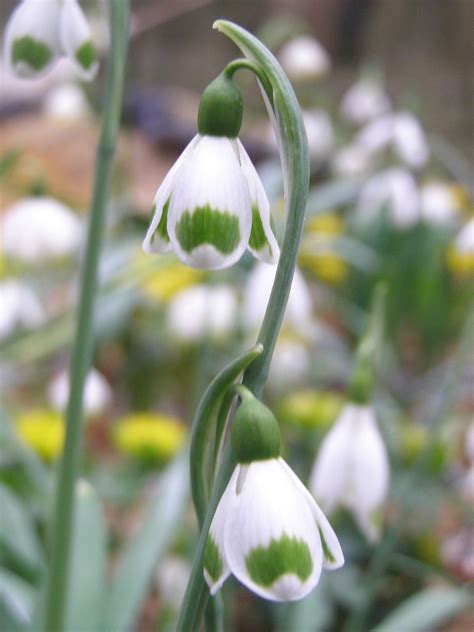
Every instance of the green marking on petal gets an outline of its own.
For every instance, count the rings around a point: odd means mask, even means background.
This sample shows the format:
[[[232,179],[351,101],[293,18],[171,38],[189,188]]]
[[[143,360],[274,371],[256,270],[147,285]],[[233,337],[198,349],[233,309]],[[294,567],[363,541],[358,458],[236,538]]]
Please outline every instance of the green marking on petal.
[[[324,556],[326,560],[330,563],[332,563],[336,562],[336,559],[332,553],[328,545],[323,533],[322,529],[321,529],[318,524],[318,528],[321,540],[323,551]]]
[[[169,242],[169,238],[167,230],[167,225],[168,211],[171,197],[169,197],[163,207],[162,214],[160,221],[152,237],[152,243],[156,236],[158,236],[165,242]],[[153,206],[150,213],[152,218],[155,213],[156,209],[156,205]]]
[[[266,236],[263,226],[259,210],[257,206],[252,206],[252,224],[251,233],[249,241],[249,245],[252,249],[256,251],[260,251],[264,246],[268,245],[271,254],[271,248]]]
[[[38,41],[29,36],[25,36],[18,39],[14,40],[12,48],[12,58],[13,64],[24,62],[37,71],[41,70],[48,64],[52,57],[52,50],[43,42]]]
[[[94,46],[90,40],[82,44],[75,54],[75,57],[77,61],[85,70],[89,70],[91,66],[95,63],[96,59],[96,52]]]
[[[294,574],[303,582],[311,575],[313,567],[310,551],[306,542],[284,534],[279,540],[272,540],[267,548],[259,547],[250,551],[246,558],[246,567],[250,576],[255,583],[262,586],[269,587],[281,576],[287,574]]]
[[[196,248],[204,244],[210,244],[223,254],[229,254],[233,252],[239,244],[240,238],[239,220],[236,216],[224,211],[220,211],[213,209],[208,205],[196,208],[193,213],[185,211],[176,226],[176,235],[181,246],[185,251],[189,253]]]
[[[204,563],[204,567],[211,578],[215,583],[223,573],[223,564],[219,552],[218,548],[211,534],[209,533],[206,546],[205,556]]]

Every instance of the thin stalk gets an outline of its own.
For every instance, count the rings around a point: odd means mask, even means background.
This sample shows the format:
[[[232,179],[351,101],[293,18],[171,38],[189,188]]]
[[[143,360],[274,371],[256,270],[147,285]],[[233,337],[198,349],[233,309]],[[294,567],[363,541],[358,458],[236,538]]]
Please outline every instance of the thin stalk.
[[[64,630],[69,580],[73,520],[74,514],[74,492],[80,457],[83,408],[82,404],[85,379],[91,363],[93,343],[95,297],[97,288],[98,266],[103,240],[105,221],[105,209],[110,187],[111,166],[114,156],[122,104],[125,63],[128,33],[129,0],[109,0],[111,41],[111,48],[107,68],[106,88],[101,131],[96,157],[95,178],[83,265],[81,273],[81,285],[77,315],[77,326],[71,355],[70,374],[70,393],[65,417],[66,431],[64,448],[57,475],[54,511],[50,535],[51,565],[46,582],[46,601],[42,628],[44,632],[60,632]]]
[[[233,40],[251,62],[257,65],[268,81],[260,82],[272,121],[277,127],[281,150],[281,155],[286,195],[287,223],[279,262],[273,287],[258,340],[263,346],[263,351],[244,372],[243,382],[255,395],[260,395],[267,377],[273,352],[281,325],[292,282],[304,219],[309,182],[309,162],[306,136],[299,106],[292,87],[274,56],[254,36],[235,24],[220,20],[214,26]],[[187,632],[198,630],[203,611],[209,596],[203,575],[203,563],[208,531],[216,508],[237,463],[229,442],[225,447],[205,516],[176,632]]]

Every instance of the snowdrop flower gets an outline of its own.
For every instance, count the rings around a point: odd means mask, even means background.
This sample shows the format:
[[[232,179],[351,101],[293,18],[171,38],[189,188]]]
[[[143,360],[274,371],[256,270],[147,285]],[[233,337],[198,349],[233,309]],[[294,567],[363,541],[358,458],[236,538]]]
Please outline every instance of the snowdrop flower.
[[[330,60],[326,51],[316,39],[310,36],[303,35],[294,38],[284,44],[279,53],[279,59],[283,67],[290,77],[294,80],[310,81],[318,78],[327,73],[330,67]]]
[[[409,171],[401,168],[391,168],[378,173],[369,179],[361,189],[356,207],[356,211],[361,218],[369,220],[375,218],[386,206],[392,223],[399,229],[407,229],[416,224],[419,218],[419,195],[415,180]]]
[[[264,263],[257,263],[248,277],[244,291],[243,310],[243,323],[245,328],[252,331],[260,327],[268,304],[276,273],[276,268]],[[285,325],[303,335],[311,333],[313,329],[312,300],[309,288],[301,272],[296,268],[293,279],[285,315]]]
[[[105,410],[110,403],[112,395],[110,386],[102,374],[93,368],[88,374],[86,379],[84,393],[84,411],[86,415],[91,417],[99,415]],[[67,372],[63,371],[56,376],[49,384],[47,390],[48,400],[53,409],[59,412],[64,412],[69,398],[69,377]]]
[[[76,251],[80,244],[82,237],[82,223],[72,210],[52,198],[44,197],[37,198],[25,198],[7,209],[1,221],[3,234],[3,248],[6,255],[28,263],[39,263],[59,257],[70,255]]]
[[[64,83],[53,88],[46,96],[43,102],[43,111],[50,117],[57,120],[68,121],[82,120],[88,117],[91,112],[87,100],[79,86],[73,83]]]
[[[421,168],[426,164],[429,158],[429,147],[423,130],[418,120],[411,114],[407,112],[401,112],[396,115],[394,121],[394,149],[401,160],[411,167],[416,168]]]
[[[196,285],[177,293],[171,300],[168,307],[168,326],[172,334],[180,340],[188,342],[196,342],[207,336],[218,337],[223,337],[231,331],[235,323],[235,317],[237,310],[237,300],[233,287],[225,285],[211,287],[203,285]]]
[[[286,391],[297,385],[301,385],[310,372],[310,350],[308,345],[304,340],[282,334],[277,341],[269,371],[268,382],[269,387],[277,391],[284,390]]]
[[[460,206],[456,195],[452,187],[445,183],[440,181],[433,181],[423,184],[420,190],[420,211],[422,219],[430,224],[441,225],[449,224],[458,217],[458,213]]]
[[[188,145],[157,190],[152,211],[154,216],[142,246],[147,253],[174,251],[182,262],[192,267],[208,269],[222,269],[230,266],[239,260],[247,247],[259,259],[273,263],[278,260],[279,248],[271,227],[270,206],[265,190],[249,157],[238,138],[243,112],[242,97],[225,71],[203,92],[198,115],[198,133]]]
[[[169,555],[159,562],[156,574],[156,581],[161,601],[170,606],[176,611],[180,609],[184,596],[191,571],[190,565],[185,558],[174,555]]]
[[[23,0],[11,15],[6,27],[4,41],[4,57],[12,73],[22,78],[37,77],[52,68],[61,57],[66,56],[72,63],[77,73],[82,79],[91,80],[97,72],[98,66],[95,50],[92,43],[89,26],[77,0]]]
[[[462,277],[471,275],[474,271],[474,218],[467,222],[457,235],[453,243],[450,247],[447,254],[447,262],[450,269],[456,274]]]
[[[0,340],[7,338],[18,326],[27,329],[34,329],[44,324],[46,320],[46,315],[43,308],[34,294],[27,286],[13,279],[0,281]]]
[[[383,440],[378,429],[373,410],[369,405],[347,404],[323,441],[312,470],[310,481],[310,489],[324,511],[329,514],[340,504],[350,510],[359,526],[369,540],[376,540],[379,533],[380,511],[388,492],[389,482],[389,463]]]
[[[372,160],[372,156],[370,152],[355,143],[353,143],[340,149],[335,155],[332,162],[332,165],[336,174],[343,176],[350,177],[358,176],[367,172],[371,166]]]
[[[354,139],[354,144],[370,154],[375,154],[388,146],[392,142],[394,134],[394,116],[391,114],[386,114],[371,121],[361,129]]]
[[[348,90],[343,97],[341,104],[341,115],[350,123],[356,125],[360,125],[382,115],[390,109],[390,100],[378,82],[370,78],[366,77],[361,79]]]
[[[302,112],[303,120],[308,140],[308,144],[310,159],[315,162],[320,162],[327,158],[334,146],[334,134],[331,119],[327,112],[323,110],[314,109],[308,110]]]
[[[232,443],[238,462],[214,515],[209,532],[205,555],[204,574],[213,596],[231,573],[248,588],[261,597],[274,601],[292,601],[304,598],[318,583],[322,568],[336,569],[343,565],[344,558],[336,535],[319,507],[293,471],[280,456],[280,435],[277,421],[269,410],[241,386],[240,392],[243,401],[235,416],[232,428]]]

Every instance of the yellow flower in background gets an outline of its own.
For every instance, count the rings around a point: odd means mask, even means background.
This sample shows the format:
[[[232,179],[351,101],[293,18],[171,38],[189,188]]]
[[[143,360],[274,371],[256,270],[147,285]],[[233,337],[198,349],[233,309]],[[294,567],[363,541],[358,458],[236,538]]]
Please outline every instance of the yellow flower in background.
[[[345,261],[336,254],[331,248],[330,243],[330,239],[338,236],[344,232],[345,226],[344,219],[334,212],[328,212],[311,218],[306,222],[305,231],[306,236],[319,238],[317,243],[303,242],[301,252],[299,258],[299,264],[320,279],[328,284],[335,285],[342,283],[346,279],[348,272],[348,267]],[[327,237],[328,243],[324,243]]]
[[[175,418],[163,414],[147,413],[137,413],[126,416],[120,420],[114,430],[114,440],[118,449],[126,454],[138,457],[166,460],[174,456],[182,446],[186,437],[186,428],[182,422]]]
[[[16,426],[17,432],[21,439],[27,444],[42,458],[49,463],[58,457],[62,450],[64,439],[64,423],[62,417],[54,411],[45,410],[43,411],[34,411],[26,412],[19,416],[16,421]]]
[[[457,207],[463,215],[469,216],[474,214],[474,200],[471,195],[470,191],[459,183],[451,183],[449,187],[451,194],[455,200]]]
[[[283,421],[309,429],[327,429],[336,419],[342,407],[344,400],[341,395],[325,391],[310,389],[303,390],[295,391],[284,398],[280,404],[279,415]]]

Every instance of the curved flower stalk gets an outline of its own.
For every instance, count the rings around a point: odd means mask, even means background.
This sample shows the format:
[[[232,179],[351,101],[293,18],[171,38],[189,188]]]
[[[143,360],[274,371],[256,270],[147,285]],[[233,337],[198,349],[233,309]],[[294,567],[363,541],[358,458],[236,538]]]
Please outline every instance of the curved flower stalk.
[[[325,512],[330,514],[339,506],[343,506],[350,510],[360,528],[371,542],[379,538],[381,519],[381,509],[387,496],[389,484],[389,463],[385,445],[378,429],[373,407],[350,404],[346,405],[333,427],[323,440],[311,474],[310,483],[311,491]]]
[[[244,387],[236,387],[243,400],[234,418],[232,429],[232,443],[238,462],[215,513],[210,529],[207,543],[204,574],[213,596],[231,573],[258,596],[275,601],[293,601],[305,597],[318,583],[322,568],[336,569],[343,565],[344,559],[338,540],[324,514],[293,471],[280,456],[280,437],[278,424],[273,414]]]
[[[261,181],[245,149],[237,136],[241,125],[243,109],[242,98],[231,78],[237,68],[234,62],[203,92],[198,117],[198,133],[187,146],[157,191],[152,211],[153,217],[143,244],[145,252],[152,253],[174,251],[183,263],[195,268],[218,269],[229,267],[238,261],[247,247],[257,259],[276,264],[279,254],[279,248],[271,226],[270,205]]]
[[[98,68],[95,49],[92,42],[90,29],[83,12],[76,0],[23,0],[12,14],[6,26],[4,41],[4,58],[12,73],[21,78],[35,78],[49,71],[61,57],[67,57],[72,63],[79,77],[86,80],[92,80],[96,75]]]
[[[244,371],[243,383],[256,394],[260,394],[266,379],[290,290],[303,224],[309,181],[309,160],[306,135],[297,99],[287,78],[275,58],[255,37],[239,26],[219,19],[213,26],[229,36],[243,52],[257,74],[264,99],[278,138],[283,173],[287,219],[285,233],[273,288],[258,339],[263,347],[261,355]],[[205,495],[203,461],[196,462],[197,451],[191,454],[191,481],[200,481],[193,492],[193,496],[202,527],[189,581],[177,628],[178,632],[182,632],[198,628],[208,597],[203,572],[204,559],[208,532],[217,506],[237,463],[229,441],[221,454],[220,464],[208,502]],[[204,445],[208,431],[209,419],[201,415],[193,426],[193,435],[200,438],[194,441],[195,446]],[[205,405],[212,409],[212,399]],[[198,503],[194,491],[200,492]],[[204,406],[204,398],[200,405]]]

